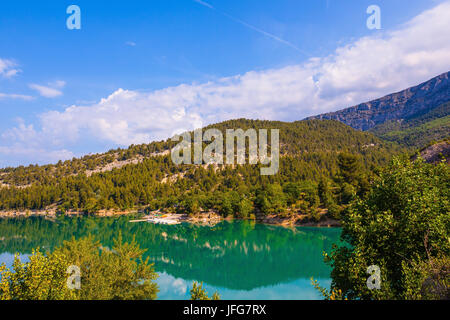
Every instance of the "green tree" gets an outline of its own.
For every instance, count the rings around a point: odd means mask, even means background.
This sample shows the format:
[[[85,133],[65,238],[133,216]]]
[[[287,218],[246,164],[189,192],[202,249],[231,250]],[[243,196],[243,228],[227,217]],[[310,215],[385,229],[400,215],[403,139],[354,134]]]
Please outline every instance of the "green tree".
[[[32,252],[29,262],[22,263],[19,254],[15,255],[11,271],[3,263],[0,267],[0,300],[68,300],[77,298],[75,291],[69,289],[66,284],[68,276],[66,272],[70,264],[64,255],[54,254],[46,256],[37,249]]]
[[[330,207],[331,205],[335,204],[335,202],[333,198],[333,195],[330,188],[328,179],[327,178],[322,176],[319,181],[318,188],[317,192],[321,203],[326,207]]]
[[[281,213],[286,208],[287,204],[286,197],[281,186],[278,184],[269,184],[264,188],[258,191],[256,202],[260,208],[262,212],[266,214]]]
[[[307,204],[309,208],[315,208],[319,205],[320,201],[320,199],[318,195],[317,185],[316,184],[311,182],[312,181],[304,181],[300,183],[301,199],[305,201],[306,201]]]
[[[254,210],[252,201],[251,201],[248,199],[242,199],[239,204],[239,207],[238,214],[240,218],[248,218],[253,211]]]
[[[186,214],[192,215],[198,213],[200,210],[198,202],[198,200],[194,198],[193,199],[191,195],[187,197],[184,202],[184,210]]]
[[[357,156],[349,153],[341,153],[338,157],[339,175],[339,179],[346,183],[356,186],[360,178],[361,174],[361,167]]]
[[[396,158],[380,175],[373,185],[367,197],[363,199],[358,199],[351,204],[343,218],[343,227],[342,240],[347,244],[339,247],[335,246],[330,255],[326,255],[325,259],[332,267],[332,292],[342,292],[343,297],[351,299],[407,299],[448,298],[449,294],[450,242],[449,243],[450,218],[449,211],[450,179],[449,166],[443,163],[436,166],[424,163],[422,159],[412,162],[407,159]],[[367,285],[367,268],[372,265],[377,265],[381,271],[381,290],[370,290]]]
[[[52,300],[68,299],[81,300],[107,300],[120,299],[133,300],[156,299],[158,290],[157,285],[153,281],[158,277],[152,265],[142,258],[144,252],[134,240],[130,243],[123,243],[120,233],[111,249],[103,247],[99,242],[90,237],[77,240],[66,241],[61,247],[57,248],[51,253],[44,255],[37,250],[33,252],[29,262],[23,263],[16,257],[13,267],[13,271],[7,269],[5,265],[0,266],[0,299],[20,299],[33,300],[37,299]],[[81,286],[79,290],[68,290],[67,281],[69,274],[66,273],[69,266],[76,266],[80,268]]]
[[[220,300],[220,295],[216,292],[213,294],[211,298],[209,297],[207,292],[206,291],[203,287],[203,283],[198,284],[197,282],[193,282],[193,286],[191,290],[190,289],[191,296],[191,300]]]
[[[224,194],[223,197],[219,210],[220,214],[226,217],[227,216],[233,215],[234,212],[232,202],[231,196],[227,193],[228,194]]]
[[[340,200],[342,204],[348,204],[354,199],[357,194],[357,192],[354,186],[353,185],[346,182],[345,182],[341,184],[340,189]]]
[[[287,200],[287,205],[291,206],[292,205],[294,204],[299,200],[301,192],[301,189],[298,183],[289,182],[283,185],[283,192],[285,193]]]

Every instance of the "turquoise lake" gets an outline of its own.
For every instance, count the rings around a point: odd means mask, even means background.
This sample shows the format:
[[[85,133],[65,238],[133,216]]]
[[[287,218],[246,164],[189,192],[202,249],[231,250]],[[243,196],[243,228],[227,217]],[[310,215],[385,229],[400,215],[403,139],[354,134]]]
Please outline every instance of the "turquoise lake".
[[[321,299],[320,295],[311,284],[311,277],[318,280],[322,287],[330,287],[330,267],[323,262],[323,251],[330,252],[333,243],[338,243],[341,230],[337,228],[312,228],[308,227],[288,228],[258,224],[247,221],[222,222],[212,227],[188,224],[172,225],[155,225],[147,222],[129,223],[130,217],[112,218],[74,218],[60,217],[53,221],[42,218],[14,219],[0,219],[0,261],[10,266],[17,251],[25,261],[33,248],[39,247],[47,251],[73,237],[77,238],[92,234],[106,246],[111,246],[113,238],[121,232],[124,240],[131,240],[133,235],[142,248],[147,248],[146,254],[160,276],[157,281],[160,290],[158,299],[186,299],[190,297],[189,291],[193,281],[203,282],[209,294],[218,291],[222,299],[279,299],[283,300],[312,299]]]

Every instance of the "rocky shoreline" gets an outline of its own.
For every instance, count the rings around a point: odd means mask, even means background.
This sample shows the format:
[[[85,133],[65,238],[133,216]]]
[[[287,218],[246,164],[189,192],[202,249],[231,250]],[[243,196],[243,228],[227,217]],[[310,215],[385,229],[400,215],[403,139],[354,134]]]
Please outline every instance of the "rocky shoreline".
[[[288,227],[302,226],[315,227],[340,227],[341,225],[338,220],[327,217],[325,214],[321,215],[319,221],[311,219],[306,215],[302,214],[295,214],[297,215],[292,215],[288,217],[284,217],[279,215],[271,215],[262,217],[256,220],[257,222],[265,224],[285,226]]]
[[[319,221],[309,219],[306,215],[297,214],[286,217],[279,215],[258,216],[253,220],[257,223],[272,225],[276,225],[288,227],[302,226],[315,227],[339,227],[341,226],[339,221],[322,215]],[[210,212],[204,212],[193,215],[181,214],[170,214],[170,218],[175,220],[181,223],[184,222],[202,225],[207,225],[212,226],[222,221],[227,220],[229,221],[237,218],[225,218],[215,212]],[[0,218],[19,218],[38,217],[55,218],[59,215],[56,210],[33,210],[19,211],[16,210],[12,211],[0,211]],[[109,217],[118,217],[143,213],[135,210],[126,211],[110,210],[101,210],[95,213],[90,214],[79,211],[71,210],[64,213],[65,216],[73,217],[82,216]],[[164,214],[163,212],[155,211],[150,214]]]
[[[44,217],[55,218],[59,215],[56,210],[27,210],[23,211],[13,210],[11,211],[0,211],[0,218],[16,218],[39,217]],[[102,210],[92,214],[90,214],[80,211],[71,210],[64,213],[65,216],[73,217],[78,216],[88,216],[109,217],[122,216],[131,214],[137,211],[124,211]]]

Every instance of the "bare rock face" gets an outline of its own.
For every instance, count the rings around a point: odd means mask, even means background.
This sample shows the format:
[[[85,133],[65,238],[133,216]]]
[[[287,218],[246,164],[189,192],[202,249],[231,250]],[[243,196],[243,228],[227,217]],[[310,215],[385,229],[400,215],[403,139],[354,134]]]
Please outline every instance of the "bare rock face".
[[[448,141],[443,141],[432,145],[420,151],[420,156],[428,163],[436,163],[440,162],[444,159],[445,159],[447,164],[450,164],[450,141],[446,140]],[[417,156],[414,156],[413,159],[417,159]]]
[[[306,118],[306,120],[315,119],[320,119],[337,120],[357,129],[365,131],[370,129],[375,126],[390,120],[401,120],[426,111],[438,106],[450,100],[450,71],[417,86],[404,90],[400,92],[391,94],[379,99],[338,111],[334,112]]]

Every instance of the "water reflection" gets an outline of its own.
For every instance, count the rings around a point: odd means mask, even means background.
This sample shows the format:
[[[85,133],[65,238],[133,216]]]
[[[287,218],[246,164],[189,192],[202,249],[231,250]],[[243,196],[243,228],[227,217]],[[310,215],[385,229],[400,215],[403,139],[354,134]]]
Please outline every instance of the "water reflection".
[[[37,218],[0,220],[0,262],[10,262],[12,252],[31,253],[32,248],[41,247],[50,249],[73,237],[77,238],[92,234],[106,246],[111,246],[113,238],[120,232],[126,240],[131,240],[133,235],[142,247],[148,249],[146,254],[155,265],[155,269],[159,272],[160,299],[186,299],[189,295],[189,288],[194,280],[203,282],[210,293],[218,290],[224,299],[307,299],[320,297],[309,282],[311,277],[319,279],[322,285],[329,285],[329,267],[323,263],[322,251],[330,251],[332,243],[337,243],[340,233],[340,229],[299,228],[291,229],[257,224],[246,221],[223,222],[213,227],[205,227],[187,224],[168,226],[145,223],[129,223],[127,218],[67,218],[62,217],[53,221]]]

